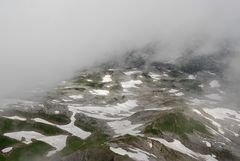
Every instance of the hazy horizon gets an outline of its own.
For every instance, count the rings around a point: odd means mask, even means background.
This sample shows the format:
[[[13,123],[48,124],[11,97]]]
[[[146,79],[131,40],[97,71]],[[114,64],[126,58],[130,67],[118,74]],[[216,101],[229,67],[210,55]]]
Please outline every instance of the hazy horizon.
[[[195,0],[184,0],[180,1],[166,0],[120,0],[122,1],[110,0],[95,1],[93,0],[84,1],[70,0],[43,0],[39,1],[33,0],[7,0],[9,1],[0,0],[0,51],[1,55],[0,64],[0,72],[1,76],[0,87],[1,88],[0,97],[13,94],[20,95],[23,91],[33,89],[42,83],[48,86],[64,79],[71,77],[74,72],[85,66],[89,66],[97,62],[103,62],[116,55],[122,54],[129,50],[143,47],[147,44],[152,43],[158,44],[158,59],[172,59],[184,53],[185,50],[192,47],[196,49],[195,54],[204,54],[215,53],[219,51],[224,43],[228,43],[232,50],[238,57],[240,36],[240,1],[236,0],[225,1],[223,0],[203,0],[199,1]],[[239,67],[238,62],[239,59],[235,59],[232,65],[238,74]]]

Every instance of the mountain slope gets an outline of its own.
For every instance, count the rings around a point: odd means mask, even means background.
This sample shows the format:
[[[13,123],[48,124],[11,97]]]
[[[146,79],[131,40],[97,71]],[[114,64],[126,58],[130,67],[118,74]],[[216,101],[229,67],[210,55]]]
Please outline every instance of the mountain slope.
[[[206,160],[210,161],[239,160],[240,156],[240,141],[239,136],[240,126],[240,113],[238,107],[231,107],[226,103],[225,98],[230,92],[226,86],[229,82],[224,79],[223,72],[226,67],[223,61],[225,55],[209,55],[194,57],[181,58],[172,63],[150,61],[152,54],[133,51],[117,61],[110,61],[93,68],[81,71],[72,79],[64,82],[38,102],[26,101],[19,101],[14,104],[8,104],[1,109],[0,136],[1,147],[0,160],[33,160],[72,161],[76,160],[87,161],[130,161],[134,160],[141,161],[155,161],[162,160],[171,161],[176,160],[181,161]]]

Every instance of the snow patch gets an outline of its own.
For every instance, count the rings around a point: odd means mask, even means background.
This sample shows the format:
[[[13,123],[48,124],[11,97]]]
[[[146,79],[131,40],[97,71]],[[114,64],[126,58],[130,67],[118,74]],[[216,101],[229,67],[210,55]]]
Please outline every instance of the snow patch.
[[[203,140],[202,142],[206,144],[207,147],[211,147],[211,143],[207,141]]]
[[[153,146],[153,145],[152,141],[148,141],[148,144],[151,149]]]
[[[11,151],[12,151],[13,147],[8,147],[1,150],[2,153],[7,153]]]
[[[117,154],[122,155],[122,156],[127,155],[131,158],[138,161],[149,161],[150,157],[151,156],[156,158],[156,156],[140,149],[136,148],[127,148],[131,151],[128,151],[119,147],[118,148],[110,147],[110,150]]]
[[[169,93],[175,93],[179,91],[175,89],[171,89],[170,88]]]
[[[179,92],[174,94],[177,96],[184,96],[184,93],[183,92]]]
[[[188,79],[193,80],[197,78],[193,75],[189,75],[188,78]]]
[[[163,73],[164,78],[165,77],[169,77],[169,75],[165,73]]]
[[[221,86],[217,80],[214,80],[209,83],[210,87],[215,88],[221,87]]]
[[[22,117],[16,116],[1,116],[8,119],[15,120],[26,121],[27,119]]]
[[[127,117],[133,114],[134,113],[129,110],[131,110],[137,106],[137,101],[135,100],[129,100],[124,103],[114,105],[100,106],[82,106],[82,107],[78,105],[74,106],[74,105],[69,106],[70,109],[78,113],[82,113],[90,117],[106,120],[119,120],[125,117]]]
[[[103,84],[104,83],[108,83],[113,81],[112,80],[111,75],[105,75],[102,79]]]
[[[153,81],[157,81],[161,79],[161,75],[154,73],[150,72],[149,75],[153,80]]]
[[[141,131],[135,129],[141,126],[143,125],[141,124],[134,124],[134,125],[130,122],[132,121],[126,120],[121,120],[119,121],[115,121],[106,123],[114,130],[114,131],[117,135],[115,136],[119,136],[127,134],[134,135],[136,135],[140,133]]]
[[[129,80],[131,81],[121,82],[121,86],[126,89],[127,88],[139,88],[135,85],[139,85],[143,83],[141,80]]]
[[[190,100],[192,102],[188,104],[192,105],[197,106],[204,104],[209,104],[214,105],[218,103],[214,101],[204,100],[195,98]]]
[[[88,92],[92,93],[90,94],[96,95],[107,96],[110,92],[107,90],[92,90]]]
[[[72,95],[70,96],[69,97],[69,98],[76,99],[82,99],[84,97],[81,95]]]
[[[139,71],[135,70],[136,71],[130,71],[124,72],[125,75],[130,76],[134,74],[138,74],[143,72]]]
[[[91,133],[89,132],[87,132],[83,130],[78,127],[77,128],[74,124],[76,120],[75,118],[76,112],[74,111],[72,111],[73,113],[71,117],[71,122],[69,124],[65,125],[60,125],[54,124],[50,122],[40,118],[36,118],[32,119],[33,121],[42,123],[47,124],[53,126],[55,126],[72,134],[73,135],[78,137],[82,139],[85,139],[91,135]],[[71,108],[68,109],[71,111]]]
[[[86,80],[89,82],[93,82],[93,80],[89,79]]]
[[[203,114],[199,111],[200,110],[194,109],[191,110],[200,115],[201,115]]]
[[[53,112],[56,114],[60,114],[60,111],[57,110]]]
[[[33,139],[44,142],[50,145],[55,148],[57,148],[54,150],[49,152],[47,156],[50,156],[58,151],[61,151],[66,145],[66,143],[67,135],[48,136],[45,136],[40,133],[33,131],[20,131],[18,132],[6,133],[3,135],[17,140],[22,142],[26,144],[28,144],[32,143],[32,139]]]
[[[229,119],[234,120],[240,122],[240,113],[231,109],[223,108],[203,108],[204,111],[216,119],[224,120],[225,119]]]
[[[174,109],[171,107],[162,107],[160,108],[154,108],[144,109],[144,111],[153,111],[151,110],[156,111],[161,111]]]
[[[218,161],[211,155],[205,155],[195,152],[191,150],[185,146],[178,140],[174,139],[174,141],[173,142],[169,142],[163,139],[159,138],[151,138],[149,139],[155,140],[168,147],[174,150],[187,155],[193,158],[197,159],[201,158],[207,161]]]
[[[221,124],[218,123],[212,119],[209,118],[203,115],[199,110],[195,109],[193,109],[193,111],[200,115],[211,122],[212,124],[218,128],[218,131],[222,134],[224,134],[224,132],[221,127],[222,127]]]

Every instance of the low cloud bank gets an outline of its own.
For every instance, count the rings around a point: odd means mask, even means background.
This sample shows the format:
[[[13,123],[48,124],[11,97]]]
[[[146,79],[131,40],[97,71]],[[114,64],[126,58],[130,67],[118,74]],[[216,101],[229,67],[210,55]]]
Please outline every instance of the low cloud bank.
[[[116,55],[122,54],[131,49],[140,48],[149,43],[156,43],[157,47],[158,59],[173,59],[190,50],[193,50],[195,54],[206,54],[219,52],[223,46],[227,46],[237,55],[239,55],[240,27],[240,1],[236,0],[224,1],[226,0],[183,0],[179,1],[169,0],[101,0],[43,0],[39,1],[35,0],[10,0],[6,1],[0,1],[0,19],[1,23],[0,28],[0,72],[1,76],[0,85],[0,97],[19,95],[25,91],[33,89],[40,85],[49,86],[63,79],[70,77],[74,71],[93,64],[96,62],[103,62]],[[239,69],[238,59],[234,59],[232,66],[235,70]]]

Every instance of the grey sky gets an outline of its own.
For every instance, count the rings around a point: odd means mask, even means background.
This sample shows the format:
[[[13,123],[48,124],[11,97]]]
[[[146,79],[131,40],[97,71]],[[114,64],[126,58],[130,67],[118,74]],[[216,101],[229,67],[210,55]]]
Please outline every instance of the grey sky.
[[[239,51],[238,47],[240,38],[240,0],[132,0],[29,0],[0,0],[0,72],[1,76],[0,85],[1,90],[0,95],[5,95],[9,93],[23,90],[34,87],[36,82],[44,82],[49,85],[57,81],[68,77],[76,70],[86,65],[90,65],[96,61],[101,61],[106,59],[111,55],[119,54],[129,49],[141,47],[147,43],[156,41],[160,43],[162,48],[159,52],[159,58],[172,58],[177,56],[182,53],[187,46],[192,45],[197,42],[201,42],[201,47],[198,49],[200,54],[217,51],[219,44],[223,41],[227,40],[234,43],[234,47]]]

